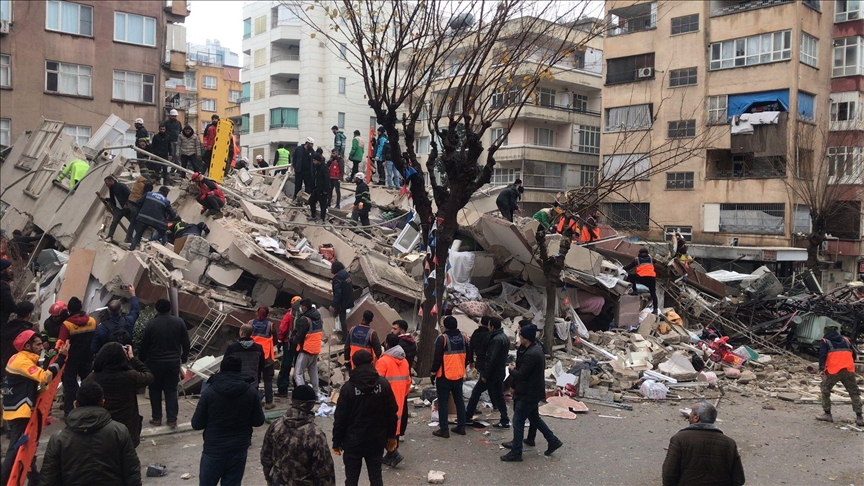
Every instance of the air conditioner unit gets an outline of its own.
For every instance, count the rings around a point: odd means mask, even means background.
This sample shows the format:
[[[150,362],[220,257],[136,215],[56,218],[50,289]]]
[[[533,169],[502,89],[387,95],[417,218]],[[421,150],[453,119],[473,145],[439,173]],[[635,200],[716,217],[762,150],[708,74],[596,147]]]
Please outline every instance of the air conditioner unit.
[[[5,20],[0,20],[0,34],[8,34],[9,32],[9,22]]]
[[[738,246],[738,244],[739,242],[737,237],[728,237],[726,246]]]
[[[648,78],[652,78],[654,75],[654,68],[648,67],[644,68],[641,68],[637,70],[637,78],[641,79]]]

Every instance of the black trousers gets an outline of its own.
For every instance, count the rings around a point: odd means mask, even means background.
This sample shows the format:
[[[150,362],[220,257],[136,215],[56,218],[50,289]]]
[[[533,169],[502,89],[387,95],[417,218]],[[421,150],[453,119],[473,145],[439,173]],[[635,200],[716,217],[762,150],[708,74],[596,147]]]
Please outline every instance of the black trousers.
[[[658,305],[658,299],[656,291],[656,277],[641,277],[637,275],[633,274],[633,283],[639,283],[647,287],[652,300],[653,310],[655,313],[659,312]]]
[[[300,191],[303,185],[305,192],[311,195],[312,191],[312,176],[311,172],[305,172],[295,173],[295,186],[294,197],[296,198]]]
[[[8,480],[11,475],[18,449],[12,447],[20,438],[23,434],[29,421],[29,418],[20,418],[7,421],[9,429],[9,437],[10,441],[2,465],[2,484],[7,484]],[[29,484],[35,484],[38,479],[38,472],[36,466],[36,459],[34,458],[31,465],[31,470],[28,474]],[[379,465],[379,473],[380,471],[380,463]]]
[[[370,224],[369,215],[369,211],[362,211],[357,209],[353,209],[351,219],[360,222],[362,226],[369,226]]]
[[[505,208],[499,205],[498,208],[502,215],[502,218],[507,220],[511,222],[513,222],[513,211],[507,208]]]
[[[69,412],[74,409],[74,403],[79,386],[78,379],[83,381],[92,371],[94,365],[92,360],[85,362],[67,362],[61,377],[61,382],[64,388],[64,414],[68,415]]]
[[[151,405],[151,417],[155,420],[162,420],[162,399],[163,393],[165,398],[165,407],[167,422],[176,422],[179,411],[178,389],[180,368],[180,363],[166,362],[150,362],[146,363],[154,375],[154,381],[148,386]]]
[[[339,179],[331,179],[331,190],[329,196],[328,202],[328,206],[332,206],[338,208],[341,201],[341,185]],[[336,196],[335,204],[334,205],[332,197],[335,190]]]
[[[345,178],[346,182],[351,182],[354,178],[354,177],[359,171],[359,164],[362,162],[358,160],[351,160],[352,165],[352,169],[350,173],[346,174],[345,173]]]
[[[386,184],[386,172],[385,161],[379,160],[377,162],[377,166],[378,180],[379,184]]]
[[[108,239],[112,238],[115,232],[117,227],[123,218],[126,218],[129,222],[129,228],[131,228],[134,223],[134,219],[129,208],[119,208],[115,207],[111,209],[113,213],[113,218],[107,235]]]
[[[311,215],[313,219],[316,218],[317,206],[320,206],[321,213],[321,217],[322,221],[325,221],[326,215],[326,211],[328,204],[329,194],[323,193],[316,193],[311,195],[310,201],[309,201],[311,209]]]
[[[197,154],[187,155],[182,155],[181,153],[180,158],[181,165],[185,168],[197,172],[202,172],[201,167],[201,163],[200,159]]]
[[[220,198],[214,195],[209,195],[204,198],[197,199],[197,202],[202,205],[205,209],[218,211],[225,205]]]
[[[345,482],[346,486],[357,486],[362,468],[362,461],[365,461],[368,475],[371,486],[383,486],[382,469],[382,464],[384,445],[377,441],[360,445],[355,448],[343,450],[343,463],[345,468],[346,480]]]

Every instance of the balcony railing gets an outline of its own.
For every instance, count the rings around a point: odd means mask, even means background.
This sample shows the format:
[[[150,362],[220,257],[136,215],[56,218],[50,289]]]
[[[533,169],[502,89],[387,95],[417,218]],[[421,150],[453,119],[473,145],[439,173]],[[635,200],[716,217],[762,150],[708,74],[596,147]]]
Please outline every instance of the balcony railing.
[[[710,11],[712,17],[734,14],[757,9],[785,4],[789,3],[793,3],[794,0],[749,0],[722,7],[714,8]]]
[[[252,68],[252,64],[251,62],[243,65],[242,69],[243,71],[247,71],[251,69]]]
[[[602,113],[576,107],[563,105],[557,105],[529,100],[524,104],[527,106],[538,106],[571,113],[577,113],[595,116],[600,116]]]
[[[761,179],[786,178],[785,169],[781,170],[780,168],[774,169],[756,169],[742,168],[744,169],[722,170],[715,170],[706,174],[706,179],[719,179],[723,180],[744,179]]]
[[[272,124],[270,125],[270,129],[286,128],[299,128],[299,124],[294,124],[283,123],[279,124]]]
[[[270,62],[287,61],[300,61],[300,54],[285,54],[283,55],[275,55],[270,57]]]
[[[607,32],[607,36],[615,36],[648,30],[656,28],[656,19],[654,14],[619,19],[618,26],[610,28]]]
[[[250,97],[248,96],[244,96],[246,97],[242,97],[239,99],[239,103],[245,103],[250,101]]]
[[[272,90],[271,89],[270,96],[287,95],[299,95],[299,89],[297,88],[289,88],[287,89],[280,89]]]

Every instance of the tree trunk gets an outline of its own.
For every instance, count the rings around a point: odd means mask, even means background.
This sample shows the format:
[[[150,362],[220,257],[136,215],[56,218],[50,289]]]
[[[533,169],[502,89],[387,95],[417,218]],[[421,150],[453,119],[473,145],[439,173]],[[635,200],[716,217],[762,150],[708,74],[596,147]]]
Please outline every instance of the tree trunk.
[[[555,323],[555,319],[557,316],[557,286],[547,279],[546,292],[546,299],[545,320],[543,340],[544,345],[548,354],[551,356],[554,343]]]

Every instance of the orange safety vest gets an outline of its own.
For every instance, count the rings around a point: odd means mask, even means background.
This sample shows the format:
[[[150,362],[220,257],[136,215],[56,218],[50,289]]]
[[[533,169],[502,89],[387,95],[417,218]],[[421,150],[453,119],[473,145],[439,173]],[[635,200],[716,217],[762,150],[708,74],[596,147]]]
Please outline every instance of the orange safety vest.
[[[398,406],[397,417],[397,435],[401,434],[401,428],[402,418],[404,411],[405,399],[410,391],[411,383],[409,366],[406,359],[398,359],[387,354],[383,354],[376,364],[376,369],[380,375],[388,380],[395,397]]]
[[[636,269],[636,274],[640,277],[656,277],[656,273],[653,260],[649,256],[650,261],[647,263],[639,263],[638,257],[634,260],[636,264],[635,271]]]
[[[460,333],[461,338],[456,338],[448,339],[445,333],[440,336],[444,339],[444,348],[443,363],[436,373],[436,377],[443,377],[449,380],[459,380],[465,378],[466,354],[468,338],[464,333]]]
[[[600,233],[599,228],[595,228],[591,229],[588,225],[596,225],[596,219],[593,217],[589,217],[586,222],[586,224],[582,226],[582,229],[580,235],[580,243],[588,243],[592,241],[598,240],[600,237]]]
[[[317,321],[319,322],[312,321],[307,317],[303,317],[310,322],[310,326],[305,336],[302,347],[302,351],[312,355],[316,355],[320,353],[322,345],[323,329],[323,321]]]
[[[265,360],[272,360],[274,357],[274,348],[272,332],[272,322],[267,319],[268,324],[267,329],[267,335],[254,334],[251,336],[254,342],[262,346],[264,352]]]
[[[571,231],[577,232],[578,226],[576,222],[572,219],[562,215],[559,219],[556,229],[557,234],[563,234],[563,230],[565,229],[565,224],[570,227]]]
[[[838,373],[842,370],[846,370],[853,373],[855,372],[855,368],[851,344],[848,338],[844,337],[848,347],[843,349],[835,349],[833,343],[829,340],[821,340],[829,345],[829,349],[825,365],[825,371],[829,374],[834,374]]]
[[[354,369],[353,360],[353,355],[358,351],[362,349],[369,351],[373,359],[373,365],[377,359],[371,345],[371,339],[373,331],[370,326],[358,325],[352,328],[349,333],[349,347],[351,368]]]

